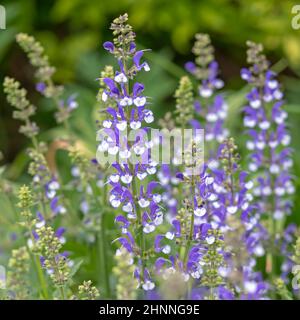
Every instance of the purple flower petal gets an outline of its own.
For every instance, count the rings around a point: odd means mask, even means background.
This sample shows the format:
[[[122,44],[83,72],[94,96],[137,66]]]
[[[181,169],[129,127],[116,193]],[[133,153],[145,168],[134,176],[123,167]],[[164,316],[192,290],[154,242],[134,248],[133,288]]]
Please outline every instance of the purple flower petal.
[[[104,49],[112,53],[114,50],[114,44],[112,42],[106,41],[108,42],[104,42],[103,45]]]

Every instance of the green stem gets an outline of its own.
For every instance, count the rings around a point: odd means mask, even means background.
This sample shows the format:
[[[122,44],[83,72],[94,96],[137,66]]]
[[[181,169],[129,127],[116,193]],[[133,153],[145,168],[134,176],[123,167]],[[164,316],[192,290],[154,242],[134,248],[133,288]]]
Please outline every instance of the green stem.
[[[101,263],[100,262],[101,268],[101,273],[99,274],[100,278],[100,282],[104,276],[104,287],[105,295],[107,298],[111,298],[111,294],[109,277],[107,261],[108,261],[106,244],[105,243],[105,212],[104,210],[101,214],[101,226],[99,235],[98,240],[99,249],[100,253],[100,257]]]
[[[47,288],[47,284],[41,264],[37,255],[34,254],[29,250],[30,251],[33,258],[35,264],[35,268],[37,272],[38,277],[43,294],[44,297],[47,301],[49,298],[49,294]],[[30,230],[29,228],[30,236],[33,245],[35,240],[32,234],[31,228]]]
[[[104,277],[104,294],[107,298],[111,298],[110,279],[109,281],[110,276],[108,268],[108,259],[106,241],[106,230],[105,226],[106,206],[106,198],[107,186],[105,185],[102,191],[102,198],[97,193],[93,187],[93,195],[97,200],[100,209],[101,207],[100,218],[101,220],[99,233],[97,239],[100,261],[99,266],[100,264],[100,270],[98,270],[99,276],[99,283],[102,283]]]
[[[108,264],[108,260],[106,244],[105,239],[106,239],[105,234],[106,229],[105,224],[105,217],[106,211],[105,208],[102,214],[101,229],[101,233],[103,248],[103,260],[104,264],[105,280],[106,290],[108,298],[111,298],[111,294],[110,283],[109,279],[110,279],[109,275]],[[103,190],[102,197],[103,206],[104,208],[106,207],[107,195],[107,185],[105,185]]]
[[[137,203],[136,207],[138,223],[139,223],[139,229],[140,229],[138,233],[140,234],[139,240],[140,244],[140,253],[142,264],[142,275],[144,274],[145,264],[144,254],[145,250],[145,242],[143,230],[142,225],[142,215],[138,204]],[[137,196],[138,193],[137,190],[136,180],[134,179],[133,178],[132,185],[132,191],[134,196]]]
[[[61,296],[61,300],[65,300],[65,295],[64,288],[63,287],[59,287],[60,294]]]
[[[213,288],[211,285],[210,289],[209,300],[214,300]]]
[[[183,259],[184,266],[185,266],[187,262],[188,254],[193,238],[194,226],[194,206],[195,188],[195,183],[194,174],[192,174],[191,187],[192,201],[193,207],[191,219],[190,224],[190,229],[187,244],[185,249],[184,260]]]
[[[38,256],[34,256],[33,259],[34,257],[35,266],[37,273],[40,284],[44,298],[47,300],[49,299],[49,296],[47,288],[47,283],[45,278],[44,273],[41,266]]]

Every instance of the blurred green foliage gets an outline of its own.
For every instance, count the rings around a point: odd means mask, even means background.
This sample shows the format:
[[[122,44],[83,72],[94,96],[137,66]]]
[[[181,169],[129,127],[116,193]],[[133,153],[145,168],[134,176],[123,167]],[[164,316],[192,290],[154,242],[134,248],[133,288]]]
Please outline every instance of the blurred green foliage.
[[[289,68],[289,77],[286,82],[293,106],[298,99],[297,83],[290,75],[294,76],[300,73],[300,32],[291,28],[291,9],[295,2],[291,0],[280,1],[274,0],[212,0],[206,1],[184,0],[88,0],[7,0],[2,2],[7,12],[7,30],[0,32],[0,81],[6,73],[22,81],[29,91],[33,91],[30,68],[14,42],[15,35],[19,32],[26,32],[33,35],[44,45],[52,63],[57,67],[56,81],[69,84],[79,90],[83,100],[89,101],[82,112],[92,113],[92,100],[97,88],[96,79],[104,65],[109,62],[102,49],[101,43],[110,37],[109,24],[112,18],[126,11],[138,35],[137,40],[142,46],[152,48],[152,53],[148,55],[153,71],[150,77],[145,79],[148,96],[155,96],[154,106],[162,115],[173,103],[172,96],[179,78],[184,72],[181,67],[190,56],[190,50],[195,32],[205,32],[210,34],[217,51],[217,57],[220,62],[223,75],[229,87],[241,87],[239,76],[239,68],[245,64],[245,41],[249,39],[262,42],[274,62],[284,57]],[[1,136],[0,147],[4,152],[7,160],[11,161],[22,146],[19,135],[15,133],[15,122],[10,119],[11,113],[0,92],[1,112],[0,132]],[[47,107],[43,106],[43,113],[40,120],[46,128],[50,127]],[[294,113],[297,107],[290,110]]]
[[[298,125],[300,118],[299,94],[300,54],[300,30],[294,30],[291,26],[292,15],[291,10],[295,2],[291,0],[280,1],[274,0],[210,0],[205,1],[185,0],[88,0],[8,0],[2,1],[7,13],[7,30],[0,30],[0,82],[5,74],[15,77],[28,89],[31,100],[39,106],[38,120],[47,141],[57,135],[59,129],[51,129],[55,123],[52,114],[55,107],[35,93],[32,78],[33,73],[25,57],[15,43],[15,35],[19,32],[26,32],[35,36],[44,46],[52,64],[57,67],[55,81],[67,84],[68,93],[77,92],[80,105],[73,118],[73,130],[93,149],[95,140],[93,124],[98,83],[96,79],[105,65],[111,62],[102,48],[101,42],[110,39],[109,23],[112,19],[125,11],[129,13],[131,23],[134,27],[140,47],[152,48],[152,52],[146,54],[153,72],[139,80],[144,82],[147,89],[147,95],[154,97],[153,108],[158,118],[175,105],[173,95],[179,79],[185,72],[183,68],[184,62],[192,58],[190,50],[195,32],[209,33],[216,48],[217,59],[220,63],[223,77],[226,83],[227,94],[230,109],[229,126],[233,135],[242,129],[240,121],[234,121],[240,116],[244,98],[243,84],[239,77],[239,70],[245,63],[245,41],[249,39],[263,43],[267,54],[276,65],[277,71],[283,71],[281,78],[284,84],[290,117],[293,136],[298,136]],[[11,119],[12,111],[5,101],[2,90],[0,90],[0,137],[0,150],[3,150],[6,162],[14,162],[10,172],[15,179],[22,171],[26,157],[19,151],[24,150],[26,142],[18,132],[18,123]],[[300,141],[293,140],[295,155],[300,158]],[[244,136],[240,136],[240,145]],[[296,160],[296,169],[300,171]]]
[[[160,49],[166,46],[172,46],[178,53],[187,54],[190,48],[190,43],[195,33],[199,31],[210,33],[217,47],[221,47],[235,57],[239,56],[246,40],[250,38],[255,41],[262,42],[269,51],[273,51],[278,57],[284,53],[292,65],[298,69],[300,62],[300,51],[299,32],[291,28],[291,9],[295,2],[291,0],[280,1],[274,0],[212,0],[206,1],[184,0],[146,0],[142,1],[132,0],[71,0],[45,0],[41,1],[25,0],[5,0],[4,4],[7,10],[8,27],[6,32],[2,32],[0,57],[2,60],[12,43],[15,32],[20,31],[33,33],[45,44],[52,59],[60,68],[60,78],[71,79],[74,74],[73,66],[82,54],[99,49],[99,45],[106,37],[108,32],[107,27],[112,18],[125,11],[129,13],[131,21],[139,35],[139,40]]]
[[[110,39],[111,33],[108,27],[113,18],[124,12],[128,12],[137,35],[139,46],[153,49],[147,56],[153,71],[140,79],[145,83],[147,95],[154,97],[153,106],[157,118],[163,116],[166,111],[174,107],[173,95],[179,79],[185,72],[183,68],[184,62],[192,58],[190,52],[195,32],[206,32],[211,35],[226,86],[230,112],[228,124],[233,135],[243,130],[241,121],[235,121],[240,117],[245,91],[239,76],[239,69],[245,65],[245,41],[249,39],[263,43],[269,56],[276,65],[277,71],[283,71],[281,78],[284,84],[288,104],[286,108],[290,115],[293,137],[297,136],[299,132],[298,126],[300,118],[300,94],[299,89],[300,81],[297,76],[300,72],[300,30],[293,30],[291,26],[292,15],[291,10],[295,2],[290,0],[281,1],[273,0],[210,0],[205,1],[185,0],[88,0],[7,0],[2,2],[7,11],[7,30],[0,30],[0,82],[5,74],[16,77],[28,89],[31,100],[39,106],[38,121],[44,133],[44,139],[49,141],[61,133],[59,128],[51,129],[54,125],[53,111],[55,107],[35,93],[32,78],[33,72],[23,54],[15,43],[15,35],[19,32],[26,32],[35,36],[44,46],[52,64],[57,67],[55,81],[67,84],[68,93],[77,92],[80,107],[73,116],[73,129],[93,151],[95,138],[94,131],[95,97],[98,86],[97,78],[102,68],[111,61],[102,48],[102,42]],[[11,119],[12,111],[5,101],[2,90],[0,90],[0,137],[0,150],[3,150],[6,161],[13,163],[8,172],[12,178],[18,178],[26,165],[26,156],[20,151],[24,150],[26,142],[18,132],[18,123]],[[295,156],[300,160],[300,141],[294,140]],[[243,145],[243,135],[239,135],[240,145]],[[296,160],[296,172],[300,172],[299,165]]]

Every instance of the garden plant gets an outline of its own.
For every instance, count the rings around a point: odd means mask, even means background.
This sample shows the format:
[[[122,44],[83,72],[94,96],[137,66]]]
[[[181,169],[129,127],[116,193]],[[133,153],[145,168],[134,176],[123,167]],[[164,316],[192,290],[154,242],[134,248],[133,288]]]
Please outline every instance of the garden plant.
[[[200,300],[225,300],[300,299],[300,236],[298,222],[293,220],[297,179],[294,170],[295,152],[290,145],[292,140],[298,138],[290,133],[290,122],[285,106],[284,91],[274,67],[265,55],[263,44],[247,41],[244,46],[244,65],[239,74],[245,85],[242,90],[242,104],[232,112],[233,102],[226,90],[211,38],[207,33],[196,33],[191,51],[194,60],[178,66],[184,70],[171,99],[172,108],[164,114],[154,112],[159,108],[155,94],[150,95],[141,80],[151,76],[152,64],[147,57],[153,53],[141,46],[142,40],[131,25],[127,14],[122,14],[110,23],[111,39],[107,39],[99,49],[106,57],[107,65],[99,70],[91,123],[78,112],[91,102],[80,100],[80,94],[55,80],[56,71],[42,44],[29,34],[18,33],[15,40],[34,75],[31,80],[36,92],[44,102],[41,106],[31,101],[25,86],[9,74],[4,77],[3,90],[14,119],[18,121],[19,131],[26,139],[26,149],[21,152],[25,162],[18,179],[11,178],[16,166],[2,165],[0,173],[0,298],[6,300],[49,300],[53,299],[72,300],[116,299],[121,300],[149,299]],[[53,127],[46,136],[37,116],[43,108],[48,108]],[[231,129],[231,121],[241,121],[240,132]],[[91,129],[94,140],[81,138]],[[151,79],[162,86],[164,81],[155,75]],[[75,128],[72,123],[79,121]]]

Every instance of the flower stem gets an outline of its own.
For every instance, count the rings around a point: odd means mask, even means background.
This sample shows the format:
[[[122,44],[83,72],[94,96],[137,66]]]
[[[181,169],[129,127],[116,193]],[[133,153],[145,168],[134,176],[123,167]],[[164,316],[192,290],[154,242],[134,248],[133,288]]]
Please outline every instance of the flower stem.
[[[138,204],[137,203],[136,207],[138,223],[139,223],[140,235],[140,253],[142,264],[142,274],[144,274],[145,265],[144,254],[145,248],[145,244],[142,223],[142,215]],[[133,179],[132,184],[132,189],[133,195],[137,196],[137,188],[136,181],[137,180]]]
[[[36,256],[34,256],[35,267],[37,272],[39,281],[41,286],[44,298],[47,300],[49,299],[49,295],[48,293],[46,280],[44,274],[38,257]]]
[[[43,296],[47,301],[49,298],[49,296],[47,288],[47,283],[44,274],[43,270],[38,257],[29,250],[31,252],[33,260],[34,260],[35,267],[38,277],[39,281],[42,291]],[[35,240],[32,234],[31,228],[30,230],[29,228],[30,238],[33,244]]]
[[[61,300],[65,300],[65,294],[64,289],[65,288],[61,287],[58,289],[60,290]]]
[[[185,249],[184,260],[183,259],[184,266],[185,266],[187,262],[188,254],[192,240],[193,240],[194,226],[194,205],[195,189],[195,185],[194,172],[192,175],[191,182],[191,186],[192,202],[191,202],[193,205],[192,214],[190,224],[190,230],[189,232],[187,244]]]
[[[103,189],[102,196],[100,198],[96,191],[94,191],[94,197],[97,199],[102,199],[97,201],[99,202],[99,207],[102,209],[100,213],[100,218],[101,220],[99,233],[97,239],[100,261],[99,279],[99,283],[102,283],[103,277],[104,279],[104,294],[107,298],[111,298],[110,280],[110,278],[107,261],[108,263],[108,260],[106,242],[105,243],[106,235],[105,230],[106,230],[105,226],[106,206],[106,201],[107,185],[105,185]]]
[[[109,277],[107,261],[108,261],[106,244],[105,243],[105,212],[104,210],[101,214],[101,226],[99,234],[98,241],[100,256],[101,271],[100,276],[101,280],[102,280],[104,276],[104,284],[105,296],[110,299],[111,295],[110,284]]]

